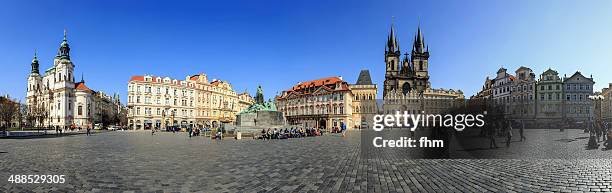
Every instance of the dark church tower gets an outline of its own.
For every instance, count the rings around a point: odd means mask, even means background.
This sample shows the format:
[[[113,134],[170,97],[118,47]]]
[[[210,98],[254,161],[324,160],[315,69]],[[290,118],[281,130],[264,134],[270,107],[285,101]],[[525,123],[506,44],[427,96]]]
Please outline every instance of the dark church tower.
[[[428,46],[426,46],[419,24],[417,29],[417,33],[415,36],[411,56],[411,60],[415,74],[415,86],[417,90],[422,91],[429,87],[429,83],[428,64],[429,55]]]
[[[399,64],[400,56],[400,50],[398,42],[396,36],[394,27],[392,22],[391,26],[390,33],[387,40],[385,48],[385,58],[386,70],[383,94],[385,96],[387,92],[396,88],[397,82],[393,80],[395,76],[396,78],[400,70]]]
[[[429,53],[427,44],[426,44],[419,24],[414,39],[411,52],[407,51],[400,61],[401,54],[399,50],[399,45],[396,36],[396,32],[392,23],[390,34],[388,37],[385,49],[385,57],[386,69],[383,93],[383,97],[387,96],[391,91],[395,91],[396,93],[405,95],[410,93],[415,94],[419,94],[430,88],[428,68]]]

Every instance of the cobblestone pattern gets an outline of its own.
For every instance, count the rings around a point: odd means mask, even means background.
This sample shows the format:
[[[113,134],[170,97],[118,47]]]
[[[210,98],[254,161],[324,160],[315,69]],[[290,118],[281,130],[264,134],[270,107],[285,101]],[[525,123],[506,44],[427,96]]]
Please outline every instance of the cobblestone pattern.
[[[251,140],[233,140],[215,141],[199,137],[189,138],[183,133],[160,133],[154,136],[144,132],[110,132],[90,136],[78,135],[54,138],[28,139],[0,139],[0,192],[204,192],[543,192],[612,192],[612,160],[608,159],[463,159],[441,160],[405,159],[392,154],[381,153],[375,158],[361,159],[359,132],[349,132],[347,137],[334,136],[269,141]],[[9,184],[7,180],[10,174],[63,174],[67,176],[66,184]],[[612,155],[611,151],[598,151],[591,153],[597,158]],[[534,130],[531,139],[538,135],[547,133]],[[512,151],[512,148],[481,151]],[[567,151],[577,150],[566,148],[559,155],[567,155]],[[587,143],[583,139],[575,144]],[[582,134],[574,133],[573,138]],[[518,143],[513,148],[520,148]]]

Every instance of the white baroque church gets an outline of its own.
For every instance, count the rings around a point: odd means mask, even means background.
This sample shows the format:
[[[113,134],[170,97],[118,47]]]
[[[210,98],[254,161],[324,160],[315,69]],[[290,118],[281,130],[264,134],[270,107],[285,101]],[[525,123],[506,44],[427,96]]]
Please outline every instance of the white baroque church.
[[[28,78],[28,84],[26,102],[29,111],[37,117],[33,126],[41,126],[67,129],[70,128],[91,128],[94,124],[104,121],[100,119],[111,117],[120,110],[121,106],[118,94],[111,97],[101,92],[97,92],[91,89],[86,86],[82,76],[80,82],[75,82],[74,65],[70,58],[70,50],[66,35],[66,31],[64,31],[64,37],[57,54],[54,58],[52,67],[48,69],[42,75],[39,70],[39,63],[36,52],[31,64],[31,72]]]

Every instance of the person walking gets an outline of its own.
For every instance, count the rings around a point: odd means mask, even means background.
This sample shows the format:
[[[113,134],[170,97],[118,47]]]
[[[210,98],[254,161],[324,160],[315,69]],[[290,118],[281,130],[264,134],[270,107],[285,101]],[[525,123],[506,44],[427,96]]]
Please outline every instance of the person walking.
[[[512,134],[512,124],[513,123],[509,122],[507,124],[507,134],[506,147],[509,147],[511,142]]]
[[[497,148],[498,148],[495,140],[495,128],[496,128],[498,124],[495,121],[492,126],[493,127],[488,127],[487,130],[488,130],[488,134],[490,141],[490,149]]]
[[[526,140],[526,137],[524,135],[524,124],[521,125],[523,126],[519,129],[520,137],[520,141]]]
[[[605,142],[604,141],[604,146],[606,150],[608,150],[612,149],[612,131],[607,131],[606,136],[607,134],[607,138]]]
[[[90,127],[87,127],[86,132],[87,137],[88,136],[91,135],[90,130],[91,130]]]
[[[608,135],[609,131],[609,127],[607,122],[603,122],[602,126],[603,128],[603,133],[604,141],[607,141],[609,139]]]
[[[593,121],[593,128],[596,136],[597,142],[598,143],[600,142],[601,132],[600,126],[598,122],[599,121]]]

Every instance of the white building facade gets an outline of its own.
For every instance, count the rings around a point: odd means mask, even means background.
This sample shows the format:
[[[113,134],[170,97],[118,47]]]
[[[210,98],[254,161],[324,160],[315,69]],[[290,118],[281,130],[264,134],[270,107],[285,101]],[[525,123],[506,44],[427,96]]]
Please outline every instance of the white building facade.
[[[102,121],[103,114],[112,114],[118,111],[116,107],[120,107],[119,96],[110,97],[103,93],[92,90],[87,87],[82,77],[80,82],[75,82],[74,65],[70,58],[70,50],[65,31],[64,38],[53,61],[53,66],[41,74],[39,70],[39,62],[35,52],[31,65],[32,69],[28,79],[28,83],[26,99],[26,104],[30,112],[37,111],[37,115],[42,117],[36,120],[35,126],[53,127],[66,129],[69,128],[85,128],[90,127],[94,124]]]
[[[167,77],[160,77],[148,75],[142,76],[133,76],[128,83],[128,126],[132,129],[162,129],[170,127],[183,128],[218,128],[221,124],[234,123],[236,118],[236,114],[254,103],[253,97],[246,93],[238,94],[233,90],[231,85],[225,81],[215,80],[209,82],[206,74],[197,74],[199,75],[188,76],[183,80],[174,79]]]

